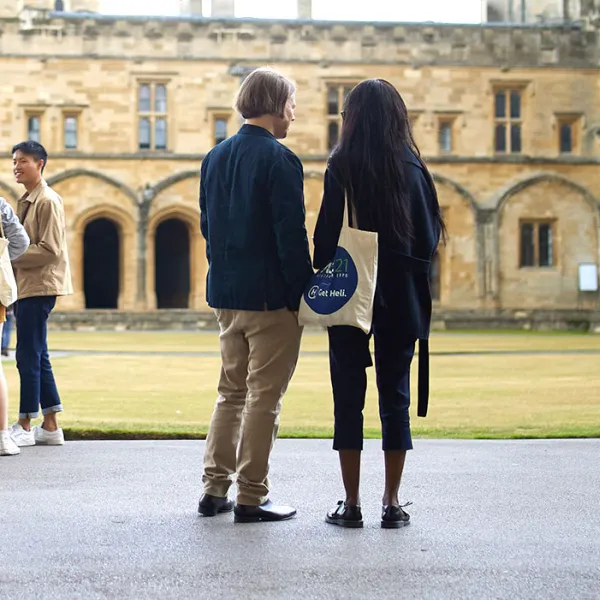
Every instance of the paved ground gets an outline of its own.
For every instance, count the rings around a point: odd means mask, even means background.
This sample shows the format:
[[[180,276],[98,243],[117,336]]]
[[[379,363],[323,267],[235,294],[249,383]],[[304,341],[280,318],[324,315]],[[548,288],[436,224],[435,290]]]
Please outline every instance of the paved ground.
[[[273,599],[315,598],[498,599],[596,599],[600,597],[600,440],[484,442],[420,441],[411,456],[404,484],[403,500],[410,500],[413,525],[402,530],[380,530],[378,508],[382,478],[381,459],[377,440],[367,444],[364,463],[363,504],[367,524],[364,530],[344,530],[323,524],[324,513],[341,496],[335,453],[329,450],[330,442],[282,440],[276,444],[272,468],[274,500],[293,501],[299,509],[299,518],[286,523],[234,525],[230,516],[207,519],[196,516],[203,442],[72,442],[61,448],[29,448],[20,457],[0,459],[0,597],[12,600],[96,598],[250,598]]]

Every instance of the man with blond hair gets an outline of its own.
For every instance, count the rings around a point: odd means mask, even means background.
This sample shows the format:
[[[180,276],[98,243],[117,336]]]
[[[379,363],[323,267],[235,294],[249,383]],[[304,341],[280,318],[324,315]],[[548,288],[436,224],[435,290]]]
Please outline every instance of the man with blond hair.
[[[209,266],[207,281],[207,302],[214,310],[219,324],[222,364],[217,399],[206,443],[203,480],[204,491],[199,504],[199,514],[209,516],[234,511],[236,522],[278,521],[291,518],[297,513],[293,507],[274,505],[269,499],[268,473],[270,452],[277,435],[281,402],[297,363],[302,330],[296,318],[301,296],[312,271],[305,222],[302,164],[293,152],[276,140],[286,138],[295,110],[295,86],[281,74],[268,68],[254,70],[243,82],[236,100],[236,109],[246,121],[238,133],[213,148],[202,162],[200,194],[201,223]],[[237,473],[237,503],[228,499],[228,491]]]

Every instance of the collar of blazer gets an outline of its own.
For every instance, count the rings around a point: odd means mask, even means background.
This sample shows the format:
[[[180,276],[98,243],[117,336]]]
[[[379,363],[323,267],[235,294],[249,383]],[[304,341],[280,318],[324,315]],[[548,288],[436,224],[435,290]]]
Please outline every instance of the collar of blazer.
[[[48,185],[44,179],[42,179],[36,188],[32,192],[24,194],[19,201],[26,201],[31,204],[35,202],[38,198],[41,193]]]

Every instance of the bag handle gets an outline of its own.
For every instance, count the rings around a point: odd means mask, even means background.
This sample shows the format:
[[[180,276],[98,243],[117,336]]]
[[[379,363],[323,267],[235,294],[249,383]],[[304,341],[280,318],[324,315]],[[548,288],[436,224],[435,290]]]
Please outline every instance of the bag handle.
[[[352,228],[351,218],[352,216],[352,222],[354,222],[356,229],[356,211],[353,205],[351,211],[349,210],[350,204],[350,200],[347,192],[345,189],[344,198],[344,208],[343,227]]]

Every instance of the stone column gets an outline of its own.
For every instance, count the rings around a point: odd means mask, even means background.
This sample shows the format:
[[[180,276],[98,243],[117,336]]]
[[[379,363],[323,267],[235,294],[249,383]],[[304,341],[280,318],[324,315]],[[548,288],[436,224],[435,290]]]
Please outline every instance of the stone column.
[[[312,0],[297,0],[298,14],[298,19],[312,19]]]
[[[202,0],[180,0],[180,14],[183,16],[202,16]]]
[[[512,0],[487,0],[487,22],[509,22],[511,15],[511,11],[508,7],[512,5]]]
[[[152,201],[155,194],[148,183],[138,198],[138,237],[137,260],[137,280],[136,309],[147,309],[146,284],[147,233],[148,218]]]
[[[497,308],[499,296],[499,270],[498,221],[496,212],[492,210],[479,210],[476,218],[477,226],[478,277],[478,295],[483,304],[483,308]]]
[[[70,12],[83,12],[100,13],[100,0],[71,0],[70,7]],[[66,1],[65,4],[66,8],[69,8],[69,5]]]
[[[211,18],[235,18],[235,0],[212,0]]]

